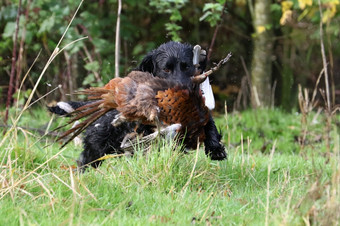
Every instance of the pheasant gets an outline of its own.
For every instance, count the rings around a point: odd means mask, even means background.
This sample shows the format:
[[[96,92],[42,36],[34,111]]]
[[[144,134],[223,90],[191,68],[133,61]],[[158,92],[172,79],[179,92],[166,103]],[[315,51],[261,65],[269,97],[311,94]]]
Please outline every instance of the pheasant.
[[[70,135],[72,136],[61,146],[63,147],[77,136],[93,122],[111,110],[116,109],[119,113],[112,122],[112,126],[116,126],[125,121],[134,121],[146,125],[155,125],[158,129],[158,133],[162,131],[169,132],[175,131],[178,135],[184,137],[183,144],[188,148],[196,148],[199,143],[204,141],[205,137],[204,127],[207,123],[209,119],[209,109],[205,105],[205,101],[199,86],[206,78],[222,64],[228,61],[231,55],[229,55],[215,67],[206,73],[194,75],[191,79],[193,83],[189,86],[167,79],[156,77],[147,72],[133,71],[123,78],[115,78],[111,80],[103,87],[91,88],[76,92],[79,94],[86,94],[91,102],[78,108],[71,113],[72,118],[68,123],[74,122],[80,119],[86,119],[62,134],[58,139],[58,141]],[[124,147],[123,141],[122,147]]]
[[[85,120],[67,131],[58,138],[59,140],[66,137],[71,134],[73,135],[62,145],[64,146],[97,119],[109,111],[115,109],[120,112],[112,123],[114,126],[126,121],[136,121],[146,125],[154,125],[161,128],[177,124],[177,133],[184,135],[185,133],[184,144],[190,148],[196,148],[198,139],[203,142],[205,136],[203,128],[209,119],[209,110],[204,104],[204,100],[202,94],[195,84],[191,87],[184,86],[173,81],[155,77],[151,74],[147,72],[134,71],[123,78],[117,78],[113,79],[103,87],[99,88],[92,88],[81,91],[77,93],[87,95],[89,100],[93,100],[92,102],[77,109],[72,113],[72,117],[69,123],[85,118]]]

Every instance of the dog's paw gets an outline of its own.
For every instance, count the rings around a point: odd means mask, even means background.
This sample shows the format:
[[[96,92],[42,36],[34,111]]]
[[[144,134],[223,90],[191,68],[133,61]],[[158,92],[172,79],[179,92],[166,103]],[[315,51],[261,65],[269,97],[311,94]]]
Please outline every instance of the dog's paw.
[[[227,154],[223,145],[220,145],[216,147],[213,147],[209,150],[207,150],[205,151],[207,156],[208,156],[213,160],[217,160],[219,161],[227,159]]]

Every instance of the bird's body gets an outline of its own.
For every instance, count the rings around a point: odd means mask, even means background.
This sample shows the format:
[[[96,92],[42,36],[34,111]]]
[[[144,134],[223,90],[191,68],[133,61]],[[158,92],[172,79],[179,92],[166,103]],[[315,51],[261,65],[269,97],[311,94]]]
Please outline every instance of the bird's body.
[[[88,95],[88,99],[94,101],[77,109],[72,113],[73,117],[71,121],[72,122],[82,118],[88,118],[73,128],[65,132],[60,138],[73,134],[65,144],[66,144],[93,122],[100,117],[109,111],[115,109],[119,112],[118,117],[111,123],[116,124],[122,121],[133,121],[160,127],[164,127],[176,124],[181,124],[178,134],[185,135],[184,142],[185,146],[189,148],[197,148],[197,141],[203,142],[205,138],[204,126],[206,125],[209,119],[209,110],[204,103],[204,99],[198,86],[194,84],[190,87],[174,81],[162,78],[156,77],[147,72],[133,71],[126,77],[113,79],[103,87],[99,88],[92,88],[81,91],[78,93]]]

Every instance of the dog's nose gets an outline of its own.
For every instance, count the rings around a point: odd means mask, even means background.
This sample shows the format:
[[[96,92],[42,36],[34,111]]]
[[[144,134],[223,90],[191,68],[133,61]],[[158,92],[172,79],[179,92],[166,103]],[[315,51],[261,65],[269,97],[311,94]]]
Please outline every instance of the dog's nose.
[[[190,77],[189,77],[185,74],[181,74],[180,76],[176,75],[174,76],[174,80],[178,83],[186,86],[190,86],[192,83]]]

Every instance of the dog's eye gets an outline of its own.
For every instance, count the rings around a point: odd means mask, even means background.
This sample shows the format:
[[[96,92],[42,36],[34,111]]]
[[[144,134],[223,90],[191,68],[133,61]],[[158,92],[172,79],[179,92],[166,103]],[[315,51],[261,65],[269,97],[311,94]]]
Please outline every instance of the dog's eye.
[[[170,69],[166,68],[164,68],[163,71],[167,73],[170,73],[172,71]]]
[[[186,63],[183,62],[180,64],[181,70],[188,70],[189,69],[189,65]]]

